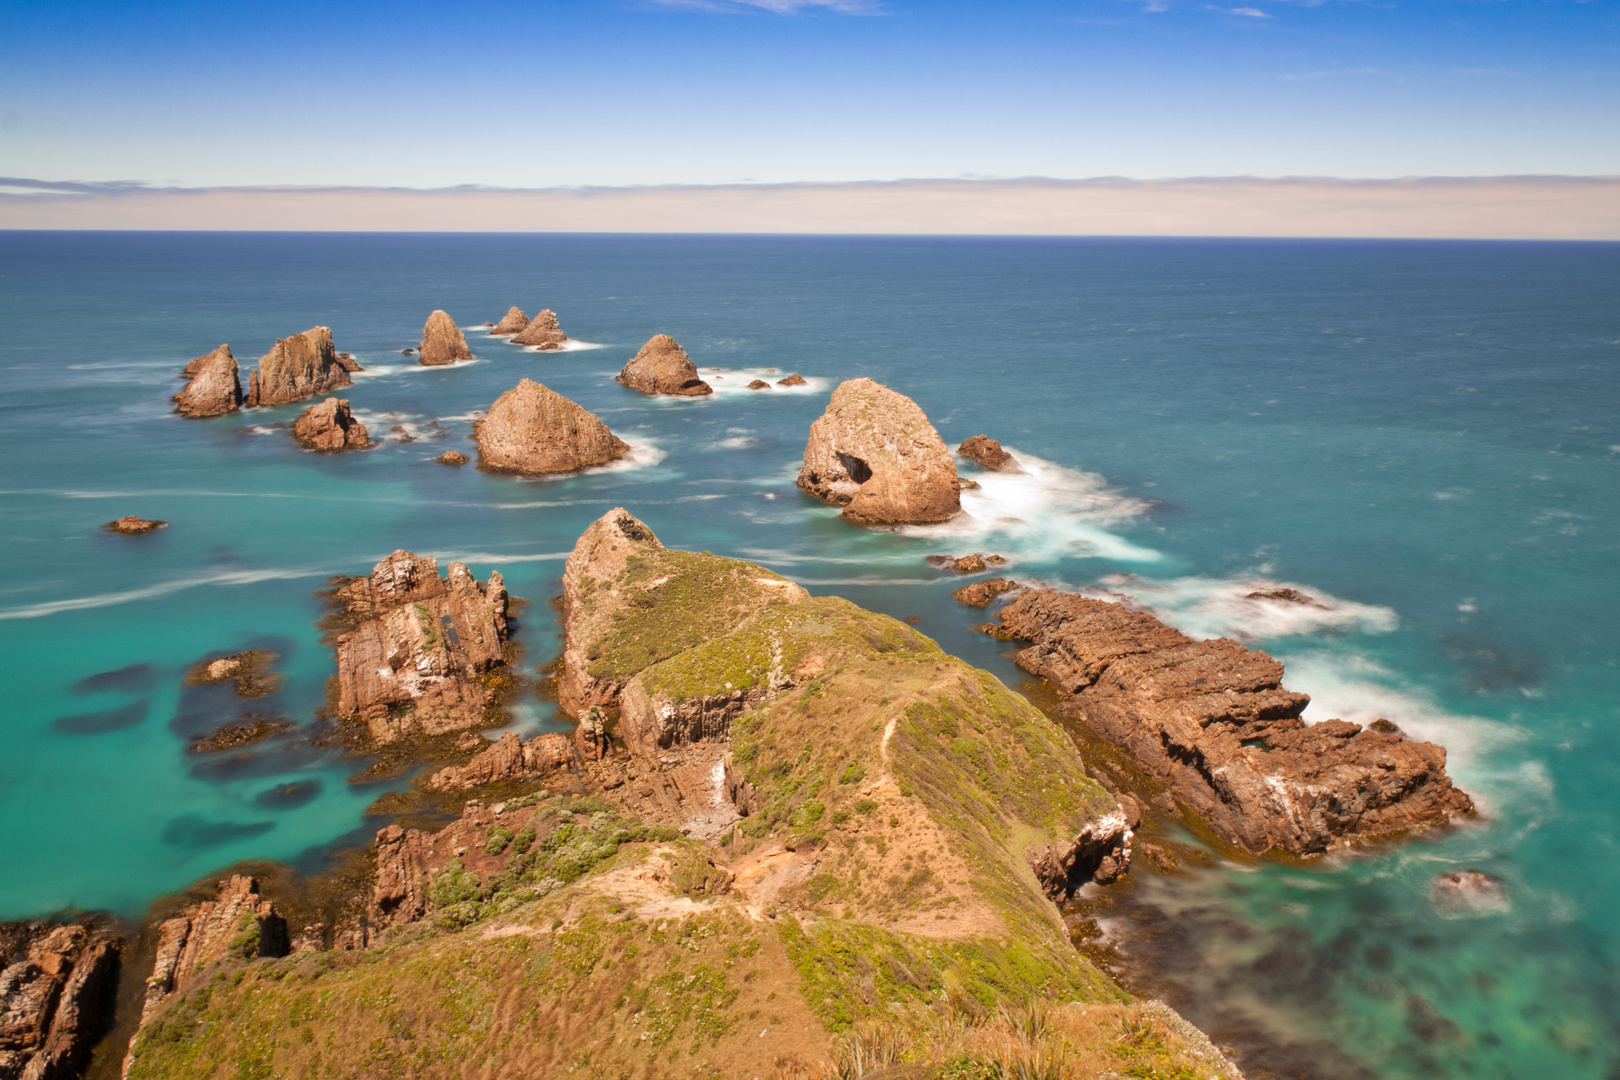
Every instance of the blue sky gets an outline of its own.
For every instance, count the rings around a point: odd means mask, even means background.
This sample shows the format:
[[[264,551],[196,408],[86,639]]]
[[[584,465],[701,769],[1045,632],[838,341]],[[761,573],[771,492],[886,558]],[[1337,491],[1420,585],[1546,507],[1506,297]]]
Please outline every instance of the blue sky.
[[[0,2],[0,176],[171,184],[501,185],[648,184],[982,176],[1103,176],[1620,174],[1620,4],[1613,0],[1433,0],[1424,3],[1254,0],[1008,0],[999,4],[914,0],[797,4],[791,0],[321,3]]]

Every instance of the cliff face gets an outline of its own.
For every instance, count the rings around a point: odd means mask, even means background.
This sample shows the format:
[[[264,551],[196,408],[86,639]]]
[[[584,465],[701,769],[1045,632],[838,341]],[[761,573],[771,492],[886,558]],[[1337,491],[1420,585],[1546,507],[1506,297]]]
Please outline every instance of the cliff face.
[[[701,396],[713,393],[713,388],[698,376],[696,366],[679,344],[671,336],[661,334],[653,336],[624,367],[616,380],[631,388],[647,394],[663,394],[681,396]]]
[[[237,364],[227,344],[223,344],[214,350],[189,362],[182,375],[189,380],[188,385],[172,399],[178,412],[191,417],[211,417],[236,411],[241,407],[243,400]]]
[[[257,366],[250,374],[245,404],[251,407],[264,407],[285,404],[330,392],[352,384],[347,371],[336,355],[330,328],[316,327],[297,335],[278,340],[274,348],[259,360]]]
[[[411,734],[435,735],[482,726],[492,697],[484,675],[505,664],[508,598],[498,571],[482,587],[462,563],[451,562],[447,577],[440,578],[436,560],[400,550],[378,564],[370,576],[350,579],[333,591],[333,601],[347,630],[337,637],[338,715],[363,717],[374,741],[381,746]]]
[[[561,330],[558,318],[554,312],[549,309],[543,309],[534,316],[521,331],[512,338],[512,343],[527,346],[533,346],[548,350],[561,348],[568,340],[568,336]]]
[[[367,429],[351,412],[349,400],[330,398],[310,407],[293,423],[292,436],[305,447],[324,452],[340,452],[348,450],[365,449],[372,445]]]
[[[122,942],[105,928],[86,922],[56,924],[42,923],[0,924],[0,1077],[23,1080],[67,1080],[78,1075],[88,1061],[92,1047],[110,1025]]]
[[[844,517],[862,524],[927,523],[946,521],[960,513],[959,482],[953,457],[921,409],[912,400],[865,377],[846,381],[836,389],[823,416],[812,424],[797,486],[833,505],[844,507]]]
[[[631,447],[614,436],[599,419],[572,401],[529,379],[523,379],[518,385],[500,396],[477,426],[477,441],[481,465],[490,470],[532,474],[563,473],[606,463],[626,455]]]
[[[418,363],[427,366],[441,366],[472,359],[472,355],[466,343],[463,333],[448,314],[441,310],[434,310],[425,322],[418,353]]]
[[[1282,688],[1283,666],[1269,656],[1226,639],[1193,641],[1144,612],[1133,612],[1118,604],[1038,588],[1025,593],[999,612],[999,624],[984,628],[996,636],[1034,642],[1015,657],[1019,666],[1048,680],[1066,699],[1060,708],[1121,748],[1180,805],[1207,822],[1222,838],[1255,854],[1277,849],[1296,855],[1314,854],[1367,837],[1435,824],[1472,811],[1471,801],[1446,777],[1444,748],[1336,719],[1307,726],[1299,716],[1310,699]]]

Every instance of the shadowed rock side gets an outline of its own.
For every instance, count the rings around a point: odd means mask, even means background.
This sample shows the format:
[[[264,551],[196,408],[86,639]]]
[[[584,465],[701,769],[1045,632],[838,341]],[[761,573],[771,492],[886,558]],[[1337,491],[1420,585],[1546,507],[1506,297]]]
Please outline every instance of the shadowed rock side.
[[[466,343],[463,333],[448,314],[441,310],[434,310],[425,322],[418,354],[418,362],[425,366],[441,366],[472,359],[472,355]]]
[[[1016,459],[1002,448],[998,441],[982,434],[966,439],[959,447],[957,453],[968,458],[987,470],[996,471],[1019,471]]]
[[[183,377],[189,380],[187,386],[172,398],[178,412],[187,416],[201,418],[227,414],[241,409],[243,398],[237,364],[228,345],[223,344],[214,350],[189,362],[183,372]]]
[[[831,504],[844,507],[844,516],[861,524],[926,523],[946,521],[960,514],[959,482],[953,457],[921,409],[910,399],[866,377],[845,381],[836,389],[823,416],[812,424],[797,486]]]
[[[352,628],[336,637],[338,668],[338,715],[364,718],[374,742],[381,745],[411,734],[435,735],[482,726],[493,695],[484,680],[487,673],[505,664],[508,597],[498,571],[481,587],[462,563],[451,562],[446,579],[439,576],[436,560],[401,550],[380,562],[369,576],[342,581],[332,594],[339,624]]]
[[[658,334],[651,338],[622,369],[616,380],[631,388],[646,394],[660,394],[680,396],[701,396],[713,393],[713,388],[699,377],[696,366],[681,346],[670,335]]]
[[[568,336],[561,330],[558,318],[554,312],[549,309],[544,309],[539,312],[511,340],[513,344],[536,347],[545,350],[560,349],[568,340]]]
[[[520,334],[530,323],[529,317],[519,308],[513,305],[508,311],[490,330],[491,336],[503,336]]]
[[[475,428],[481,466],[490,470],[531,474],[564,473],[613,461],[627,454],[631,447],[613,435],[599,419],[567,398],[534,381],[524,378],[518,385],[500,396]]]
[[[1015,656],[1020,667],[1046,679],[1067,698],[1059,708],[1125,751],[1185,809],[1204,819],[1223,839],[1256,854],[1279,849],[1295,855],[1315,854],[1365,838],[1440,823],[1473,810],[1470,799],[1446,777],[1444,748],[1338,719],[1307,726],[1300,717],[1310,698],[1282,689],[1283,666],[1268,655],[1223,638],[1195,642],[1146,613],[1117,604],[1041,588],[1024,593],[999,612],[999,624],[983,627],[995,636],[1034,642]]]
[[[106,928],[88,920],[62,924],[46,922],[0,924],[0,1076],[12,1080],[66,1080],[78,1076],[89,1059],[91,1049],[111,1023],[122,942]]]
[[[348,372],[336,354],[330,329],[318,326],[292,337],[278,340],[274,348],[262,357],[250,375],[245,404],[251,407],[265,407],[290,403],[333,391],[352,384]]]
[[[368,448],[372,445],[367,429],[352,413],[349,400],[330,398],[310,407],[292,424],[291,435],[301,444],[310,449],[326,452],[338,452]]]

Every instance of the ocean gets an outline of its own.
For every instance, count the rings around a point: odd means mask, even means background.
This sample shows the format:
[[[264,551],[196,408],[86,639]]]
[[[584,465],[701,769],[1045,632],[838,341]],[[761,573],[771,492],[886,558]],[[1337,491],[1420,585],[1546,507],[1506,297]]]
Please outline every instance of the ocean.
[[[624,505],[673,546],[753,559],[807,586],[901,618],[1015,687],[1027,679],[950,594],[962,581],[927,564],[929,554],[1001,553],[1007,577],[1127,595],[1194,636],[1232,635],[1285,661],[1288,687],[1314,697],[1306,718],[1386,719],[1448,748],[1451,774],[1481,806],[1479,820],[1435,835],[1304,865],[1221,856],[1173,875],[1138,866],[1098,922],[1137,987],[1163,995],[1263,1077],[1601,1077],[1620,1073],[1620,399],[1620,244],[794,237],[0,233],[0,551],[0,919],[95,907],[138,918],[152,900],[234,860],[262,857],[308,865],[379,827],[363,810],[395,782],[349,784],[357,763],[297,739],[271,740],[244,754],[191,755],[186,741],[248,710],[295,725],[313,724],[334,665],[315,625],[327,576],[361,573],[397,547],[500,572],[519,598],[526,671],[560,651],[551,600],[572,542],[604,510]],[[1027,471],[982,475],[961,519],[941,526],[863,531],[793,486],[808,429],[841,379],[867,375],[917,400],[951,446],[982,431],[1004,442]],[[198,422],[170,411],[183,363],[226,341],[245,370],[280,337],[322,324],[367,368],[343,394],[383,447],[332,457],[301,451],[285,430],[302,404]],[[524,376],[589,408],[635,449],[616,465],[559,479],[516,479],[433,463],[447,448],[473,454],[469,421]],[[655,332],[674,335],[718,390],[708,399],[648,399],[612,381],[626,359]],[[274,695],[248,703],[182,677],[204,655],[269,648],[286,680]],[[529,353],[475,329],[513,306],[555,309],[576,348]],[[1468,913],[1436,909],[1428,891],[1435,874],[1467,866],[1503,879],[1506,904]],[[474,363],[427,370],[403,355],[436,307],[466,327]],[[511,708],[516,730],[563,729],[552,705],[528,695]],[[103,534],[99,525],[129,513],[172,523],[144,538]],[[746,382],[794,372],[808,385],[750,392]],[[1281,586],[1309,594],[1312,607],[1250,598]]]

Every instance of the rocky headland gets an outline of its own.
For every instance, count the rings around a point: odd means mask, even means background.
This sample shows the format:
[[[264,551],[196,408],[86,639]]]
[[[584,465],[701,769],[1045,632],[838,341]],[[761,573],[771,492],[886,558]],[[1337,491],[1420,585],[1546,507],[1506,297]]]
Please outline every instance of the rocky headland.
[[[568,336],[561,329],[557,315],[549,309],[542,309],[510,340],[513,344],[535,347],[545,351],[561,349],[568,340]]]
[[[308,449],[331,453],[370,448],[373,444],[366,427],[353,414],[348,399],[329,398],[308,408],[294,422],[291,429],[292,437]]]
[[[712,394],[714,388],[700,378],[695,364],[680,345],[670,335],[658,334],[651,338],[624,366],[616,380],[631,388],[646,394],[662,394],[680,396],[700,396]]]
[[[530,323],[529,317],[519,308],[513,305],[499,321],[491,326],[490,332],[491,336],[506,336],[520,334]]]
[[[222,344],[214,350],[190,361],[183,370],[182,377],[188,380],[186,387],[172,398],[178,412],[187,416],[200,418],[224,415],[239,410],[242,406],[244,398],[240,383],[238,366],[228,345]]]
[[[1444,748],[1406,738],[1390,725],[1363,726],[1338,719],[1307,725],[1300,717],[1310,698],[1282,688],[1283,666],[1266,654],[1224,638],[1194,641],[1145,612],[1116,603],[1038,588],[1013,599],[984,630],[1000,638],[1030,642],[1015,658],[1020,667],[1047,680],[1062,697],[1058,714],[1076,719],[1123,752],[1160,788],[1157,804],[1194,815],[1226,842],[1256,855],[1274,851],[1305,857],[1366,839],[1444,823],[1473,811],[1471,800],[1446,776]]]
[[[250,407],[266,407],[291,403],[333,391],[351,385],[348,368],[338,359],[330,328],[319,326],[297,335],[278,340],[273,349],[262,357],[250,375],[244,404]]]
[[[959,483],[953,457],[921,409],[910,399],[866,377],[844,381],[833,394],[824,415],[812,424],[797,485],[803,490],[843,509],[844,517],[861,524],[916,524],[946,521],[960,514]]]
[[[10,1080],[69,1080],[80,1075],[90,1058],[92,1048],[112,1024],[121,955],[128,941],[103,919],[89,917],[66,922],[44,921],[0,925],[0,1076]]]
[[[614,461],[628,453],[631,447],[613,435],[599,419],[567,398],[532,380],[522,379],[518,385],[500,396],[475,428],[481,466],[488,470],[529,474],[545,474],[569,472]]]
[[[427,366],[442,366],[473,359],[461,330],[444,310],[434,310],[425,322],[418,351],[418,363]]]

